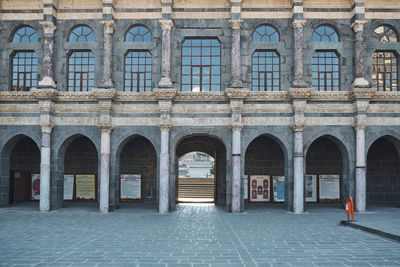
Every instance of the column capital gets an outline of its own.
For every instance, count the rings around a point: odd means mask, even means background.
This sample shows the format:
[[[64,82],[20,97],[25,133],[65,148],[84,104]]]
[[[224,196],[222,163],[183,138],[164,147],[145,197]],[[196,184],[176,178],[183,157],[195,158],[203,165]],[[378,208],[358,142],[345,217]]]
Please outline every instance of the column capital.
[[[296,132],[303,131],[306,125],[305,124],[305,119],[304,115],[296,115],[293,117],[292,128],[294,132]]]
[[[44,123],[40,124],[40,125],[42,133],[46,133],[51,134],[52,130],[54,126],[54,125],[47,123]]]
[[[53,35],[55,30],[58,28],[54,25],[54,23],[50,21],[43,21],[39,22],[42,27],[43,27],[44,33],[46,35]]]
[[[351,26],[354,32],[362,32],[366,23],[367,23],[367,20],[355,20],[352,24]]]
[[[163,116],[165,115],[162,115],[160,120],[159,127],[161,131],[167,131],[169,132],[171,130],[172,126],[172,121],[171,123],[170,118],[168,119],[163,119]]]
[[[243,22],[243,20],[229,20],[230,26],[233,29],[240,29]]]
[[[368,100],[370,99],[375,95],[376,91],[375,89],[371,88],[356,88],[356,87],[352,89],[350,95],[350,99],[355,100],[353,99],[360,100]]]
[[[314,90],[313,88],[290,88],[289,91],[289,93],[292,99],[308,99],[311,95]]]
[[[295,28],[301,28],[305,25],[306,21],[307,20],[294,20],[292,23],[292,27]]]
[[[173,26],[173,21],[171,20],[166,20],[163,19],[159,20],[160,25],[163,31],[164,30],[171,30]]]
[[[102,20],[104,21],[100,21],[100,23],[103,27],[104,31],[104,33],[109,34],[113,34],[113,33],[115,30],[115,25],[114,20],[106,21]]]
[[[114,128],[110,125],[106,124],[102,125],[104,124],[98,124],[99,129],[100,127],[101,132],[110,133],[113,129]]]
[[[357,115],[354,119],[353,128],[356,130],[365,130],[368,124],[366,115]]]

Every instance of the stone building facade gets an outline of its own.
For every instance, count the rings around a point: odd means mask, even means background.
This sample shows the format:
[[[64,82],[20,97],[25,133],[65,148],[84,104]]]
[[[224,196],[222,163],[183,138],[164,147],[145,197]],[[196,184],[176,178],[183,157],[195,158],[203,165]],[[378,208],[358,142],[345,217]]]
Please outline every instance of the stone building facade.
[[[104,0],[2,0],[0,6],[0,206],[7,206],[16,196],[12,189],[17,177],[24,173],[40,173],[40,211],[62,208],[64,201],[64,174],[95,174],[96,197],[101,212],[108,212],[120,207],[120,173],[140,173],[142,177],[142,201],[157,203],[161,213],[173,211],[176,201],[177,159],[188,152],[199,151],[212,155],[216,159],[215,178],[216,203],[233,212],[243,212],[247,188],[246,177],[253,175],[284,175],[284,202],[287,209],[296,213],[303,213],[306,205],[305,175],[338,174],[340,183],[338,202],[344,202],[348,194],[355,197],[357,211],[365,211],[370,202],[400,202],[400,93],[398,85],[398,57],[400,53],[400,4],[397,0]],[[323,186],[317,182],[317,191]]]

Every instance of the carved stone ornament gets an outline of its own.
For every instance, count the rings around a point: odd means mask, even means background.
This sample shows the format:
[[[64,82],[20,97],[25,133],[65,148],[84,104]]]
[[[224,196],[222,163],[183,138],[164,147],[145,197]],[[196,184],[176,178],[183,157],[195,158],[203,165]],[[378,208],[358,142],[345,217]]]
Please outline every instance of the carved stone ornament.
[[[230,102],[230,106],[232,111],[241,111],[243,107],[243,101],[239,100],[231,100]]]
[[[55,126],[49,123],[43,123],[43,124],[41,123],[40,125],[42,133],[46,133],[51,134],[53,128]]]
[[[226,88],[225,92],[229,98],[237,98],[242,99],[246,98],[249,93],[249,89],[245,88]]]
[[[239,130],[239,131],[243,128],[243,124],[241,119],[241,115],[239,114],[234,114],[233,116],[232,114],[231,121],[232,119],[231,125],[231,129],[234,130]]]
[[[100,88],[93,88],[92,92],[94,96],[98,99],[113,99],[117,92],[114,88],[112,89],[106,88],[108,89]]]
[[[356,20],[352,23],[351,27],[352,27],[354,32],[362,32],[366,23],[367,23],[367,20]]]
[[[104,130],[112,129],[112,119],[110,115],[101,115],[98,119],[97,127],[98,126],[101,130],[105,129]]]
[[[353,88],[350,95],[350,99],[369,99],[373,97],[375,95],[376,91],[375,89],[371,88]]]
[[[159,20],[160,25],[163,31],[164,30],[171,30],[173,26],[173,21],[171,20],[165,20],[161,19],[163,20]]]
[[[53,22],[47,21],[43,21],[39,22],[41,26],[42,26],[44,30],[44,34],[47,35],[53,35],[55,30],[58,28],[55,26]]]
[[[233,29],[240,29],[243,22],[243,20],[229,20],[230,26]]]
[[[154,90],[153,88],[153,93],[156,97],[158,99],[173,99],[177,93],[177,90],[174,88],[155,88]]]
[[[36,99],[55,99],[55,98],[57,95],[58,91],[54,89],[44,88],[42,89],[36,89],[32,90],[32,94],[34,95]]]
[[[292,23],[292,27],[295,28],[299,28],[304,27],[304,26],[306,22],[306,20],[294,20]]]
[[[172,127],[172,122],[171,118],[169,114],[161,114],[160,119],[159,127],[161,130],[165,130],[169,131]]]
[[[175,96],[174,101],[226,101],[228,98],[225,92],[177,92],[177,95]]]
[[[303,131],[305,127],[305,119],[304,115],[295,115],[293,118],[292,127],[293,131]]]
[[[112,21],[100,21],[101,25],[103,26],[104,32],[104,33],[109,34],[113,34],[113,33],[115,29],[115,25],[114,20],[110,20]]]
[[[300,98],[305,99],[303,98],[307,99],[309,98],[314,90],[313,88],[290,88],[289,92],[292,99]]]
[[[366,115],[357,115],[354,119],[353,127],[357,130],[365,130],[368,124]]]

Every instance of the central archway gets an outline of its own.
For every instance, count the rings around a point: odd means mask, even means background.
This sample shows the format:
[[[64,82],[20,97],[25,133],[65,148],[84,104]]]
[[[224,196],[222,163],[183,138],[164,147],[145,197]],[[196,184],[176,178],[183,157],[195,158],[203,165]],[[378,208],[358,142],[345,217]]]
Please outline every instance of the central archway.
[[[175,203],[184,202],[203,202],[204,200],[199,199],[199,195],[203,194],[202,189],[211,190],[213,199],[209,200],[219,205],[224,205],[226,202],[226,167],[227,169],[226,160],[226,150],[224,144],[216,138],[208,136],[189,136],[191,137],[184,138],[179,142],[176,148],[175,169]],[[199,157],[204,156],[205,158],[210,157],[204,162],[207,162],[209,170],[205,172],[205,176],[209,177],[198,177],[205,183],[210,184],[207,186],[199,186],[199,183],[191,187],[189,191],[187,191],[184,198],[179,197],[179,191],[180,185],[185,181],[179,178],[179,159],[190,153],[197,154]],[[208,179],[211,179],[212,185]]]

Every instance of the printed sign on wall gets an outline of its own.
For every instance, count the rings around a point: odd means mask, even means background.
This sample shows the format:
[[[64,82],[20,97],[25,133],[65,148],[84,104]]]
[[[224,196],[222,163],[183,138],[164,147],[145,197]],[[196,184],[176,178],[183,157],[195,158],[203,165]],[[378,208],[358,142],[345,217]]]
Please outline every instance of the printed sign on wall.
[[[93,174],[86,175],[80,174],[82,175],[76,175],[76,198],[78,199],[89,200],[93,200],[96,198],[95,189],[96,188],[95,183],[95,175]]]
[[[249,198],[248,191],[249,193],[248,181],[249,177],[248,179],[248,175],[244,175],[243,182],[244,198],[244,200],[248,200]]]
[[[316,202],[317,200],[317,184],[316,175],[306,175],[305,178],[305,200],[308,202]]]
[[[285,201],[285,177],[283,176],[274,176],[272,177],[273,181],[274,202],[281,202]]]
[[[64,200],[71,200],[73,199],[74,181],[74,175],[64,175]]]
[[[320,200],[339,200],[340,198],[340,175],[319,175],[319,196]]]
[[[32,174],[31,191],[31,199],[34,200],[40,200],[40,174]]]
[[[139,174],[121,174],[120,185],[120,198],[123,199],[141,199],[141,175]]]
[[[270,176],[266,175],[254,175],[250,176],[250,201],[253,202],[266,202],[270,201]]]

